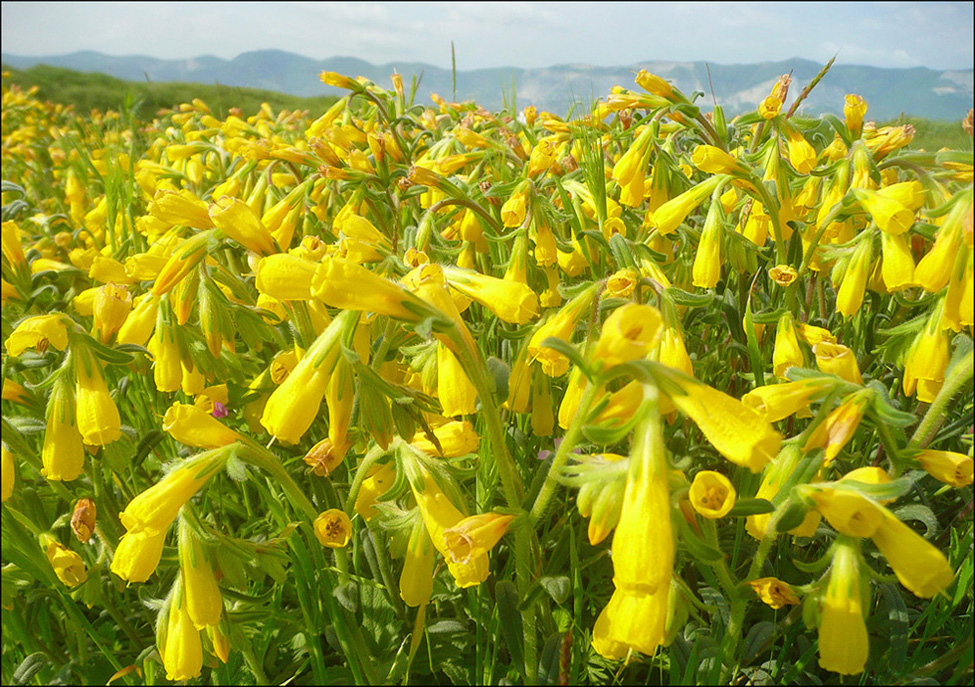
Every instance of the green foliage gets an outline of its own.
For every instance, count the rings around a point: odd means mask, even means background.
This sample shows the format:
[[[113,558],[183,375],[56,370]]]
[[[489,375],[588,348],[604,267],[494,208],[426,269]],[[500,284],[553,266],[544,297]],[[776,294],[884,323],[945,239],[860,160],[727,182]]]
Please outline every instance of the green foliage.
[[[173,82],[159,83],[141,83],[126,81],[98,73],[84,73],[62,68],[40,65],[24,70],[17,70],[3,65],[5,85],[16,84],[25,90],[37,85],[39,99],[73,106],[80,115],[95,109],[102,111],[117,110],[127,101],[135,102],[136,116],[149,119],[159,110],[190,102],[194,97],[203,100],[217,117],[224,117],[234,106],[247,114],[257,112],[265,101],[276,111],[283,109],[322,112],[337,100],[334,96],[302,97],[269,91],[216,84],[212,85]]]

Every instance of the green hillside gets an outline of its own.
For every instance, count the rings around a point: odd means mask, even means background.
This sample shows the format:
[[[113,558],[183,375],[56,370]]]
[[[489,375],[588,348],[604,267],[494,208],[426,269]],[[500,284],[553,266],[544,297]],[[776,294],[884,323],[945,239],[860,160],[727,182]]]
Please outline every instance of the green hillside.
[[[80,114],[95,109],[101,110],[118,109],[127,101],[135,105],[137,117],[151,117],[158,109],[167,108],[199,98],[206,102],[216,116],[225,116],[231,107],[238,107],[246,114],[254,114],[264,101],[274,109],[307,109],[313,112],[323,111],[337,100],[334,96],[303,97],[262,90],[230,86],[172,82],[152,83],[125,81],[99,73],[84,73],[62,68],[39,65],[21,71],[3,65],[4,85],[16,84],[25,89],[38,85],[38,95],[41,99],[73,106]]]

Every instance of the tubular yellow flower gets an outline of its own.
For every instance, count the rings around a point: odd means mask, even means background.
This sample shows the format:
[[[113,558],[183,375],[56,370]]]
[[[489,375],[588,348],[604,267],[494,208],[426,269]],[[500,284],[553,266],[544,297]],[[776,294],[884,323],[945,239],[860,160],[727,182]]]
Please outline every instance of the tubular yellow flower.
[[[513,364],[508,383],[508,396],[503,407],[513,412],[524,413],[528,411],[532,384],[532,370],[528,360],[527,347],[523,347]]]
[[[15,467],[13,455],[4,445],[0,451],[0,484],[0,501],[5,502],[12,496],[15,485]]]
[[[279,252],[271,234],[261,221],[260,216],[246,203],[238,199],[228,196],[222,196],[209,209],[209,214],[214,226],[249,250],[264,256]]]
[[[74,405],[76,401],[71,397],[70,388],[56,383],[47,407],[47,424],[42,451],[42,475],[48,479],[70,481],[78,478],[81,474],[84,466],[85,454],[82,437],[75,423]]]
[[[963,244],[962,227],[965,222],[971,227],[972,198],[970,185],[968,191],[963,193],[967,197],[956,203],[945,218],[936,235],[935,244],[918,263],[914,275],[916,282],[930,293],[938,292],[949,282],[952,264],[955,262],[957,254]],[[970,252],[972,246],[968,246]]]
[[[475,412],[478,395],[477,391],[468,378],[463,366],[454,354],[443,344],[443,343],[437,342],[437,389],[444,416],[449,417],[460,415],[469,415]]]
[[[634,436],[620,517],[613,539],[614,593],[608,605],[601,613],[593,628],[593,647],[604,657],[618,658],[626,654],[630,648],[650,655],[664,640],[675,549],[671,522],[666,453],[664,449],[660,416],[655,406],[637,429]]]
[[[521,282],[503,280],[455,267],[444,267],[443,272],[448,284],[453,288],[489,309],[502,321],[517,324],[525,324],[539,315],[539,303],[537,294],[526,284]]]
[[[903,389],[905,394],[909,396],[916,394],[919,401],[930,403],[934,401],[943,384],[950,355],[949,337],[941,326],[941,308],[937,308],[930,316],[924,328],[916,337],[907,354],[904,366]]]
[[[914,213],[902,204],[899,200],[868,189],[854,188],[853,192],[863,209],[867,212],[882,231],[897,236],[907,232],[914,224]]]
[[[789,161],[799,174],[808,174],[815,168],[817,160],[817,155],[814,148],[803,136],[797,129],[790,129],[787,135],[787,144]]]
[[[798,336],[804,341],[812,347],[821,342],[837,343],[836,338],[829,330],[800,322],[795,324]]]
[[[455,525],[444,530],[445,545],[447,550],[446,557],[454,563],[468,563],[471,559],[485,554],[493,548],[507,531],[514,516],[494,513],[484,513],[465,518]]]
[[[328,436],[332,443],[332,452],[336,454],[341,462],[350,444],[348,433],[351,421],[355,395],[354,375],[352,366],[344,357],[339,356],[325,392],[325,399],[328,412]]]
[[[779,113],[786,99],[791,81],[791,75],[781,75],[773,86],[769,96],[763,99],[759,106],[758,111],[764,120],[769,120],[775,118]]]
[[[524,222],[527,211],[527,194],[526,190],[519,190],[512,194],[501,207],[501,217],[504,226],[510,228],[519,226]]]
[[[915,266],[911,249],[906,236],[896,236],[882,231],[881,235],[882,257],[882,277],[884,285],[889,292],[899,291],[915,285],[914,278]]]
[[[742,403],[753,410],[763,415],[768,422],[777,422],[809,406],[811,402],[825,393],[830,388],[817,380],[801,380],[794,382],[762,386],[750,391],[742,397]]]
[[[840,344],[821,342],[812,347],[815,355],[818,368],[823,372],[836,375],[845,380],[857,384],[862,384],[863,382],[853,351],[847,347]]]
[[[183,225],[202,230],[210,229],[214,226],[207,212],[207,205],[188,191],[175,191],[160,189],[155,194],[153,200],[149,206],[149,214],[170,225]]]
[[[722,248],[721,244],[722,230],[718,203],[713,203],[709,209],[696,252],[692,270],[693,284],[700,288],[714,288],[720,280]]]
[[[339,342],[341,334],[350,318],[359,316],[354,312],[348,311],[337,316],[315,341],[287,377],[271,395],[266,404],[260,422],[270,434],[279,440],[294,444],[306,433],[317,415],[339,355]]]
[[[718,519],[724,517],[734,505],[736,498],[736,491],[728,479],[719,472],[705,470],[697,472],[690,487],[689,494],[691,504],[695,511],[704,517],[710,519]]]
[[[372,467],[369,471],[358,492],[354,507],[357,514],[368,522],[376,513],[375,503],[392,485],[396,476],[396,471],[393,463],[386,463],[381,465]]]
[[[2,245],[2,254],[12,266],[19,267],[26,267],[27,261],[22,245],[20,230],[15,222],[11,221],[3,221],[1,232],[2,230],[0,245]]]
[[[777,454],[782,438],[761,415],[737,400],[704,384],[689,383],[682,386],[686,395],[675,395],[670,398],[678,409],[694,421],[712,444],[724,457],[734,463],[748,468],[754,473],[758,473]]]
[[[150,534],[146,531],[130,532],[122,536],[116,549],[111,565],[111,571],[128,582],[141,583],[147,581],[149,577],[155,570],[160,560],[165,541],[166,533],[165,529],[157,534]]]
[[[692,162],[701,171],[711,174],[726,174],[747,173],[747,167],[739,160],[719,148],[709,145],[697,145],[692,154]]]
[[[670,83],[660,77],[641,69],[634,81],[643,89],[652,94],[669,100],[673,100],[677,98],[674,90]]]
[[[316,536],[322,545],[329,548],[341,548],[346,546],[352,536],[352,526],[349,518],[344,511],[337,509],[330,509],[318,515],[314,522],[314,529]]]
[[[418,518],[412,529],[404,560],[404,565],[399,584],[401,597],[406,605],[412,607],[418,607],[428,602],[432,594],[434,579],[434,571],[436,551],[434,547],[422,518]]]
[[[202,672],[203,656],[201,636],[189,615],[185,596],[177,592],[173,595],[164,629],[160,629],[157,645],[165,667],[167,679],[175,681],[188,680],[199,676]]]
[[[171,471],[154,485],[133,498],[119,516],[123,525],[130,534],[144,532],[149,536],[164,534],[184,504],[205,485],[214,474],[221,469],[229,455],[224,447],[198,454]]]
[[[43,353],[51,346],[58,350],[64,350],[68,342],[68,334],[64,316],[60,314],[34,316],[22,321],[14,330],[7,339],[4,345],[7,350],[8,355],[15,357],[20,355],[28,348],[35,348],[39,353]]]
[[[181,521],[179,531],[179,559],[186,611],[196,629],[201,630],[207,626],[218,624],[223,610],[222,597],[210,562],[195,534],[191,532],[189,526]]]
[[[121,344],[129,343],[144,346],[149,340],[156,325],[159,305],[159,298],[147,293],[136,305],[118,331],[117,342]]]
[[[103,377],[99,362],[92,356],[85,360],[79,361],[77,372],[76,395],[75,407],[77,428],[85,445],[102,446],[121,438],[121,420],[116,404],[109,392]]]
[[[830,524],[841,534],[862,538],[874,536],[884,519],[885,509],[872,500],[857,492],[827,487],[812,489],[811,498],[816,503],[816,508]]]
[[[825,453],[824,465],[829,465],[853,436],[862,419],[865,407],[868,403],[873,392],[869,390],[864,390],[848,396],[841,405],[834,409],[825,419],[809,436],[803,448],[804,452],[816,448],[825,448]]]
[[[788,287],[794,282],[798,275],[798,274],[790,265],[777,265],[769,270],[769,276],[776,284],[782,287]]]
[[[942,451],[925,449],[917,457],[923,469],[938,480],[957,488],[973,484],[973,458],[960,453],[948,451]]]
[[[628,303],[613,311],[603,324],[598,341],[592,356],[592,361],[601,363],[605,370],[617,365],[644,357],[655,344],[660,334],[662,319],[659,311],[652,306]]]
[[[863,119],[868,108],[866,101],[861,96],[854,94],[845,95],[844,114],[847,127],[854,139],[859,138],[862,127]]]
[[[158,391],[165,392],[174,392],[180,390],[183,378],[182,355],[175,338],[177,329],[172,325],[167,326],[158,326],[148,344],[147,348],[154,358],[153,367],[153,376],[155,385]]]
[[[804,356],[799,344],[791,313],[785,313],[780,317],[776,331],[775,345],[773,351],[773,367],[775,375],[781,379],[787,379],[786,374],[789,368],[795,366],[801,368],[804,364]]]
[[[906,588],[919,597],[930,598],[946,589],[953,582],[954,575],[944,554],[890,512],[883,508],[882,522],[872,535],[874,543],[887,560],[899,580]]]
[[[774,609],[780,609],[787,605],[796,605],[801,602],[791,586],[787,583],[774,577],[767,577],[750,581],[745,583],[752,588],[761,601]]]
[[[400,286],[354,263],[338,258],[324,257],[316,270],[312,283],[312,294],[327,305],[345,310],[363,310],[373,312],[409,322],[418,322],[435,312],[419,298]]]
[[[475,431],[471,422],[454,420],[433,428],[433,433],[440,445],[441,450],[437,449],[424,432],[417,432],[410,442],[411,446],[428,454],[446,458],[456,457],[476,452],[480,442],[480,438]]]
[[[489,573],[489,562],[486,554],[479,555],[464,563],[455,562],[450,558],[445,536],[445,530],[454,526],[464,519],[463,513],[455,506],[441,489],[430,472],[417,461],[410,462],[407,474],[410,485],[429,535],[436,549],[447,559],[448,567],[458,587],[463,588],[477,585],[484,581]]]
[[[189,275],[206,256],[209,242],[213,236],[215,230],[208,230],[193,235],[187,238],[174,249],[156,279],[150,292],[154,296],[159,296],[169,292],[184,278]]]
[[[540,363],[544,373],[552,377],[557,377],[566,373],[570,365],[568,358],[554,350],[541,345],[544,340],[550,337],[555,337],[567,342],[575,328],[577,322],[592,304],[596,291],[595,287],[586,290],[574,298],[546,322],[537,327],[528,344],[528,353],[532,360]]]
[[[238,433],[222,424],[207,411],[196,406],[175,402],[167,411],[163,419],[162,428],[178,441],[188,446],[211,449],[230,444],[239,441],[243,438]]]
[[[702,182],[660,206],[653,214],[651,221],[659,233],[666,235],[672,233],[699,204],[712,193],[725,177],[721,175],[715,175]]]
[[[87,581],[87,574],[84,563],[80,555],[64,546],[49,535],[44,535],[45,542],[45,554],[59,580],[69,587],[75,587]]]
[[[859,309],[863,300],[866,285],[870,272],[872,256],[871,247],[871,241],[868,239],[859,241],[847,266],[837,293],[836,307],[838,312],[847,317],[853,316]]]
[[[114,333],[118,331],[127,318],[132,305],[132,297],[126,287],[111,283],[98,288],[93,303],[94,330],[99,336],[102,342],[107,342]]]
[[[312,284],[318,264],[310,260],[291,254],[277,254],[266,257],[261,261],[257,270],[256,287],[260,293],[274,298],[280,301],[303,300],[309,300],[313,299]]]
[[[782,485],[794,472],[802,455],[799,449],[792,445],[783,449],[775,459],[765,470],[762,481],[756,494],[756,498],[771,500],[779,493]],[[746,530],[754,539],[762,540],[765,536],[771,514],[766,514],[749,515],[746,519]],[[821,520],[821,516],[816,510],[809,510],[802,524],[789,531],[795,536],[813,536]]]
[[[869,651],[868,635],[863,615],[862,595],[859,569],[859,554],[851,543],[837,546],[834,554],[827,588],[821,604],[822,619],[819,629],[819,663],[822,668],[845,675],[854,675],[863,672]]]

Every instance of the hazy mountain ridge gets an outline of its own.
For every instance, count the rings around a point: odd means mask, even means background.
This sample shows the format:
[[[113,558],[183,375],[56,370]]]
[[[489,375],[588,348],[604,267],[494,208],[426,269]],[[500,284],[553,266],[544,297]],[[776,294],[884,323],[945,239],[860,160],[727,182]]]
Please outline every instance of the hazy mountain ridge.
[[[517,106],[531,105],[563,115],[574,100],[588,101],[607,94],[614,84],[634,88],[634,73],[644,68],[669,80],[686,93],[702,90],[706,95],[701,104],[711,105],[708,66],[716,100],[732,113],[754,109],[781,74],[793,72],[792,100],[823,66],[805,59],[740,65],[728,65],[692,62],[642,61],[629,66],[601,67],[582,64],[565,64],[544,68],[493,68],[457,72],[457,99],[474,100],[489,109],[499,109],[517,84]],[[18,69],[44,64],[81,71],[99,72],[130,81],[181,81],[257,88],[304,96],[341,93],[321,83],[317,75],[324,70],[368,78],[388,88],[393,70],[403,74],[408,87],[410,75],[422,76],[418,101],[427,102],[432,91],[452,100],[452,71],[421,63],[405,62],[375,65],[354,57],[336,57],[318,60],[279,50],[262,50],[244,53],[231,60],[205,55],[189,59],[168,60],[144,56],[114,57],[91,51],[59,56],[25,57],[3,53],[2,62]],[[803,106],[806,113],[841,112],[845,93],[858,93],[869,102],[869,119],[888,120],[902,114],[945,120],[962,119],[973,103],[973,70],[891,69],[850,65],[834,66]]]

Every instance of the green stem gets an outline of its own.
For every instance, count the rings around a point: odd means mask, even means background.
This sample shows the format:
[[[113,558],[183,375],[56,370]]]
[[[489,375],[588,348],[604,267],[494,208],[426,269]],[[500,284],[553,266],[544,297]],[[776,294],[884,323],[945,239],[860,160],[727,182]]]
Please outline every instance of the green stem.
[[[944,418],[946,407],[958,392],[967,387],[973,376],[973,352],[969,351],[965,358],[957,363],[950,378],[946,380],[934,401],[929,407],[924,417],[910,440],[910,445],[924,448],[932,441],[937,430]]]

